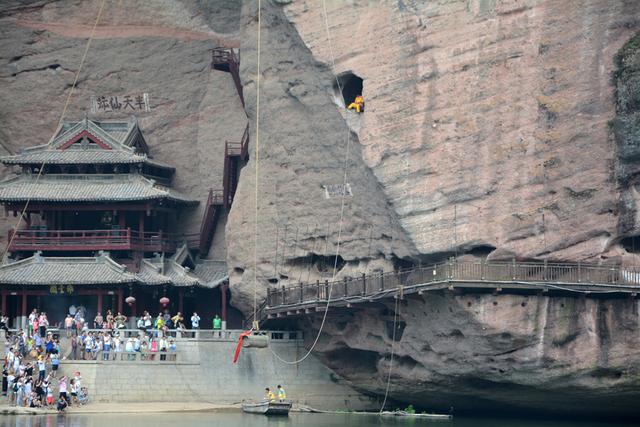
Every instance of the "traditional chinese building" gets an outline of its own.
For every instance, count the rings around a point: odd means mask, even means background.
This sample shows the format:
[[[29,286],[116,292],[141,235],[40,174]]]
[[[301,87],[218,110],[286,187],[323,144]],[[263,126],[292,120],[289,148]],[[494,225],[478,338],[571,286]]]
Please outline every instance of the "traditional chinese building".
[[[144,135],[136,122],[85,120],[64,123],[47,144],[26,148],[19,154],[0,158],[1,162],[14,168],[16,176],[0,183],[0,200],[7,214],[16,218],[19,228],[9,231],[6,260],[0,268],[1,311],[19,322],[34,308],[46,311],[52,323],[61,322],[69,310],[84,307],[86,318],[92,320],[98,311],[104,313],[109,309],[133,317],[148,309],[154,315],[163,308],[158,300],[166,296],[170,301],[167,307],[171,313],[179,311],[190,314],[196,309],[205,323],[216,314],[227,315],[226,266],[221,262],[197,261],[191,252],[199,247],[198,236],[184,235],[180,227],[182,216],[199,203],[171,188],[175,168],[152,159]]]

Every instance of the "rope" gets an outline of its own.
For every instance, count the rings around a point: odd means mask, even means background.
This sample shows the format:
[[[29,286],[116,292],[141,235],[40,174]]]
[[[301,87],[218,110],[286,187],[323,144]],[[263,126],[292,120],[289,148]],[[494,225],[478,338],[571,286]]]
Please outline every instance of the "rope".
[[[382,414],[387,401],[390,385],[393,362],[395,347],[396,330],[397,326],[397,320],[399,316],[399,312],[400,308],[399,303],[400,297],[396,295],[394,313],[393,330],[392,337],[391,354],[388,373],[387,380],[386,388],[383,402],[380,409],[379,413]]]
[[[257,23],[258,27],[257,36],[257,62],[256,85],[256,134],[255,157],[255,176],[254,213],[254,281],[253,310],[253,327],[258,329],[257,308],[257,264],[258,224],[258,196],[259,192],[258,188],[259,178],[259,146],[260,142],[259,135],[260,107],[260,64],[261,42],[261,0],[258,0],[258,6]]]
[[[74,80],[67,97],[55,131],[52,137],[53,138],[62,124],[72,96],[78,81],[80,73],[82,69],[88,53],[92,41],[94,37],[96,28],[101,18],[105,6],[106,0],[102,0],[100,8],[97,15],[88,40],[87,41],[78,69],[75,75]],[[13,233],[2,255],[2,262],[4,263],[6,256],[24,217],[30,203],[31,199],[28,197],[13,230],[17,231]],[[36,185],[42,175],[46,160],[42,162],[35,180]]]
[[[317,344],[324,328],[331,301],[331,297],[337,271],[338,258],[340,251],[343,222],[344,215],[346,186],[347,182],[347,176],[350,148],[351,141],[350,136],[351,129],[346,125],[347,130],[346,137],[346,150],[345,154],[343,180],[340,214],[336,247],[336,252],[333,269],[331,283],[328,290],[327,301],[321,323],[317,334],[311,346],[304,356],[299,359],[292,361],[287,361],[274,352],[270,345],[269,348],[272,354],[281,362],[288,365],[295,365],[300,363],[310,356]],[[335,71],[335,59],[333,51],[326,7],[326,0],[322,1],[324,19],[330,54],[332,67]],[[336,74],[335,78],[338,89],[342,93],[342,86]]]

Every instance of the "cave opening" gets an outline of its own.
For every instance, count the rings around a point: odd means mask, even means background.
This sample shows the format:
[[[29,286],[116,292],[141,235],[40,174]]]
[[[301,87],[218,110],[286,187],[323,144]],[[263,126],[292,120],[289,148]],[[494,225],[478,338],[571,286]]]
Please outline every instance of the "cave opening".
[[[362,95],[363,89],[363,79],[351,72],[346,72],[341,74],[337,76],[338,83],[334,83],[334,89],[338,92],[341,88],[341,93],[345,106],[347,106],[353,102],[358,95]]]
[[[621,240],[620,242],[623,247],[627,252],[632,253],[640,253],[640,236],[630,236]]]

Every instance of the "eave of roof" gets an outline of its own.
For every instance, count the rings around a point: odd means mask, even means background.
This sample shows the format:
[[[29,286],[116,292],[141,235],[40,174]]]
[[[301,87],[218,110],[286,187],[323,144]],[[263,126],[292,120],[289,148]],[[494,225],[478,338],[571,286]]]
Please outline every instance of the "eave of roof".
[[[22,174],[16,177],[0,182],[0,202],[4,203],[29,201],[46,202],[122,202],[166,199],[178,203],[191,205],[200,203],[170,188],[157,185],[154,181],[137,174],[121,174],[99,175],[95,174],[79,175],[56,175],[50,174],[39,176]]]

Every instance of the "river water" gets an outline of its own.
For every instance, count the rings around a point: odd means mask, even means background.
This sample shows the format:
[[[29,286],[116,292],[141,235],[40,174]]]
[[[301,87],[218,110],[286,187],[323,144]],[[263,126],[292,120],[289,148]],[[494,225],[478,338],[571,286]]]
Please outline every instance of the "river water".
[[[274,417],[237,413],[171,413],[159,414],[109,414],[21,416],[0,415],[0,427],[155,427],[287,427],[291,426],[314,427],[344,427],[387,426],[400,427],[404,426],[417,427],[427,426],[458,427],[590,427],[631,426],[631,424],[542,420],[474,418],[457,417],[452,421],[435,421],[412,419],[382,418],[374,415],[338,414],[292,414],[288,417]]]

